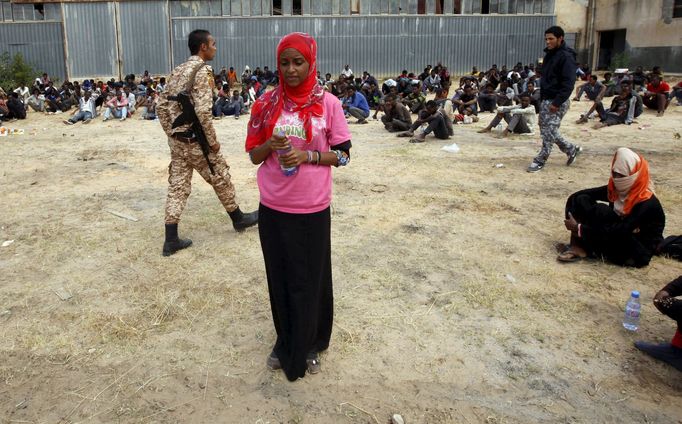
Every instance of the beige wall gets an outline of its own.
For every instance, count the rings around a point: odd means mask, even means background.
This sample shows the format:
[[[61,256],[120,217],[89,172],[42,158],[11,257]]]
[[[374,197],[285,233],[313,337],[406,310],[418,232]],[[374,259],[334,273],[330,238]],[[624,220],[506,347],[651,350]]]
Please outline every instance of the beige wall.
[[[555,12],[557,16],[557,25],[561,26],[566,33],[579,33],[584,34],[586,27],[587,10],[588,0],[556,0],[555,5]]]
[[[663,0],[597,0],[595,31],[604,31],[618,29],[627,29],[626,40],[630,47],[682,46],[682,18],[673,19],[670,24],[665,24],[662,18],[663,14]]]

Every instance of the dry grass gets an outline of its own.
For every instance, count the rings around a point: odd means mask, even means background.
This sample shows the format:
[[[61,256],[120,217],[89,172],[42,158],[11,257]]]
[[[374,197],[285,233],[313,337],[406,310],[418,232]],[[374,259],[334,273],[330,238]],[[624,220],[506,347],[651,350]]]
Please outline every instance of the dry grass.
[[[565,168],[557,151],[541,174],[529,175],[522,171],[538,147],[533,137],[499,141],[473,132],[488,122],[486,114],[476,127],[457,127],[458,154],[443,153],[437,140],[416,147],[381,131],[379,123],[352,127],[354,146],[352,166],[335,172],[335,199],[332,205],[336,319],[331,349],[323,355],[324,372],[293,384],[263,366],[274,339],[257,230],[236,235],[210,188],[197,176],[180,232],[194,240],[195,246],[169,259],[160,256],[167,159],[166,144],[156,123],[133,121],[41,130],[57,118],[32,116],[23,124],[36,137],[0,141],[0,196],[5,199],[0,220],[0,239],[16,241],[0,251],[0,412],[3,422],[123,422],[384,423],[396,412],[412,423],[618,422],[624,414],[654,422],[673,422],[681,415],[676,374],[636,353],[618,321],[629,289],[639,288],[645,301],[640,338],[664,341],[674,326],[647,303],[659,287],[682,272],[679,262],[657,257],[647,269],[633,271],[594,261],[564,266],[555,262],[551,244],[566,237],[560,218],[566,196],[579,188],[603,184],[612,151],[625,141],[650,159],[658,194],[668,214],[668,233],[682,233],[682,191],[678,166],[682,149],[672,136],[681,112],[672,110],[662,121],[647,114],[639,120],[655,125],[644,132],[624,127],[594,132],[569,124],[585,105],[580,104],[565,121],[564,132],[587,148],[575,167]],[[244,123],[229,120],[216,123],[244,211],[256,207],[255,171],[243,153]],[[61,287],[74,296],[63,302],[54,293]],[[139,220],[135,223],[106,212],[112,210]]]

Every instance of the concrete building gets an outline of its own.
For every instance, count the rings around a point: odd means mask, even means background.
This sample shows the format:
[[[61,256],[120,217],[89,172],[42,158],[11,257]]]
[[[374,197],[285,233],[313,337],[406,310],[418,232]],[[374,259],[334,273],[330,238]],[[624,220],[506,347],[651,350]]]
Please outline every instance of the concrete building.
[[[639,65],[647,69],[659,64],[666,72],[682,73],[682,0],[557,0],[556,5],[557,22],[568,32],[575,34],[577,51],[579,55],[579,61],[586,62],[594,69],[612,69],[616,67],[628,67],[632,69]]]

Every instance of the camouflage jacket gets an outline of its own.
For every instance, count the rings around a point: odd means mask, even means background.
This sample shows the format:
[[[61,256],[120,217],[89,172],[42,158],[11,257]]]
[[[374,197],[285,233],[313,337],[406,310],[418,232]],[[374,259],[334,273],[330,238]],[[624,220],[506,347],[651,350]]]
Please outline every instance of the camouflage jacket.
[[[174,129],[172,127],[173,122],[182,112],[179,102],[167,100],[169,95],[174,95],[184,90],[188,89],[188,85],[192,76],[197,70],[193,85],[189,91],[197,115],[203,128],[208,142],[210,146],[217,144],[216,134],[212,122],[213,90],[213,71],[199,56],[191,56],[188,60],[174,69],[168,79],[165,90],[160,96],[156,111],[162,127],[169,137],[174,133],[189,131],[190,124],[183,125]]]

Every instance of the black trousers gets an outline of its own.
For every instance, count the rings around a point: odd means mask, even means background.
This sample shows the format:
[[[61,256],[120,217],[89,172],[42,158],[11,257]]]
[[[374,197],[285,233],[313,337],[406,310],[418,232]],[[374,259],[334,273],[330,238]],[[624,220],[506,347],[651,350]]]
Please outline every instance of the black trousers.
[[[439,113],[434,119],[430,121],[424,132],[424,135],[428,135],[429,133],[433,132],[436,137],[440,139],[449,139],[449,133],[443,116]],[[425,119],[431,115],[425,110],[419,113],[419,119]],[[420,127],[421,124],[415,123],[411,126],[410,130],[414,132]]]
[[[603,257],[614,264],[639,267],[648,265],[651,256],[646,254],[646,249],[633,234],[619,235],[600,235],[598,231],[592,231],[593,234],[586,234],[581,238],[582,246],[590,256]],[[575,219],[581,223],[597,229],[616,223],[621,219],[609,205],[595,201],[587,194],[574,194],[569,197],[566,206],[566,218],[568,218],[568,212],[571,212]]]
[[[265,264],[272,314],[277,337],[273,350],[279,359],[288,380],[293,381],[305,375],[307,368],[306,358],[310,353],[321,352],[328,348],[331,336],[333,321],[333,293],[331,259],[330,208],[311,214],[292,214],[276,211],[261,204],[259,208],[259,233]]]

